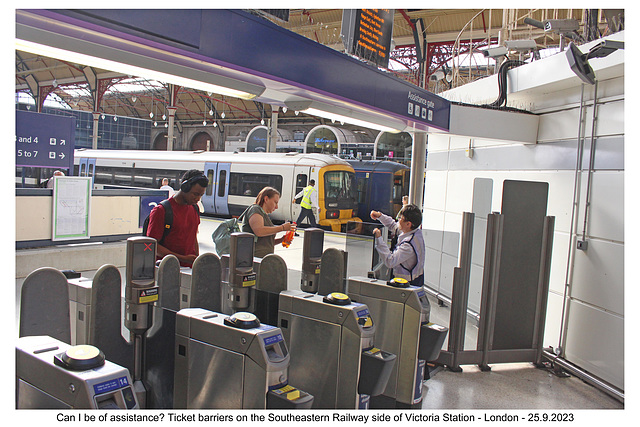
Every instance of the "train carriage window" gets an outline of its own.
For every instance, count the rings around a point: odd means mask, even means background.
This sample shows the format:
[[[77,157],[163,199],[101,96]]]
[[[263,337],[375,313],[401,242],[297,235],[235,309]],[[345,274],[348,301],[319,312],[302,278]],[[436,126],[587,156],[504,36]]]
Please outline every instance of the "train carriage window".
[[[301,192],[307,185],[307,175],[305,174],[298,174],[296,178],[296,182],[295,195]],[[298,205],[301,201],[301,198],[295,200]]]
[[[154,170],[150,169],[145,169],[137,168],[133,170],[133,185],[137,187],[154,188],[154,181],[155,183],[154,174]]]
[[[207,177],[209,181],[209,184],[206,189],[206,194],[207,196],[211,196],[213,192],[214,182],[214,172],[212,169],[208,169],[210,170],[207,170]]]
[[[227,171],[225,170],[221,170],[220,173],[218,184],[218,197],[224,197],[225,195],[225,191],[227,176]],[[212,185],[208,186],[212,188]],[[212,182],[211,179],[210,182]]]
[[[112,184],[113,179],[113,175],[110,171],[106,171],[102,169],[96,169],[96,173],[94,179],[96,184]]]
[[[131,186],[133,178],[131,168],[113,168],[114,173],[113,176],[113,184],[120,185]]]
[[[255,197],[264,187],[269,186],[276,188],[280,192],[282,192],[282,185],[283,179],[281,175],[254,174],[236,173],[231,173],[230,176],[229,191],[229,195]]]
[[[402,202],[401,200],[403,195],[405,195],[404,191],[403,182],[403,175],[394,175],[393,178],[393,194],[392,196],[393,202],[397,204],[401,204]]]
[[[355,200],[356,196],[356,188],[355,175],[353,172],[343,171],[329,171],[324,174],[325,201],[331,200],[332,203],[337,203],[346,202],[350,200]]]
[[[358,203],[365,203],[366,199],[367,191],[367,179],[365,178],[359,178],[357,184],[357,195]]]

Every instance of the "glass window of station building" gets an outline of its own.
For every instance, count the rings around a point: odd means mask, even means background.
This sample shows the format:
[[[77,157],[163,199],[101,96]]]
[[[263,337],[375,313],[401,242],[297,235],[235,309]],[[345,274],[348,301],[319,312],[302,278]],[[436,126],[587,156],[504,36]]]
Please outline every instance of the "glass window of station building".
[[[375,155],[377,160],[389,160],[405,164],[410,167],[412,148],[412,136],[406,132],[397,133],[381,132],[376,143],[376,151]]]
[[[127,117],[115,116],[106,114],[102,114],[99,119],[98,134],[98,149],[151,149],[150,145],[152,122],[149,120]],[[76,118],[75,148],[92,148],[93,124],[93,114],[90,112],[48,107],[44,106],[42,113],[49,114],[71,116]],[[27,110],[27,104],[17,104],[17,109]]]

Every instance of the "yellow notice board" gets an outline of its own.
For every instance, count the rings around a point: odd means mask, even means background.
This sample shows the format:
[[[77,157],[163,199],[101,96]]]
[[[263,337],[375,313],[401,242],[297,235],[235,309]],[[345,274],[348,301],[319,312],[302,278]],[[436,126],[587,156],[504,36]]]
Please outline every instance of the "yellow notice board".
[[[78,177],[54,176],[53,199],[53,212],[52,241],[85,239],[90,237],[90,211],[92,183],[92,177]]]

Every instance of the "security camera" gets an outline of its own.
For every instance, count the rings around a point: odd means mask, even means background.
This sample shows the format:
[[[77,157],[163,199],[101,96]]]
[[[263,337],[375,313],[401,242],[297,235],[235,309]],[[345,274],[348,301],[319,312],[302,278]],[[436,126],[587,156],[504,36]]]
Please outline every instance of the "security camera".
[[[508,50],[522,51],[526,51],[536,49],[537,45],[535,41],[530,39],[526,40],[511,40],[505,41],[506,46]]]
[[[488,48],[482,51],[484,56],[484,57],[488,57],[495,58],[507,55],[508,51],[507,47],[501,46],[497,46],[499,47],[492,48]]]
[[[430,80],[433,81],[439,81],[445,78],[445,74],[443,71],[439,70],[435,71],[430,77]]]
[[[574,19],[564,19],[556,20],[550,19],[552,20],[544,20],[544,30],[559,33],[566,33],[580,30],[579,29],[579,22]]]
[[[611,40],[605,40],[598,43],[591,48],[588,53],[584,54],[580,50],[574,43],[570,43],[569,48],[566,54],[570,67],[581,80],[588,84],[595,84],[596,78],[595,74],[589,63],[589,60],[595,58],[603,58],[620,49],[624,49],[624,42]]]
[[[605,57],[619,49],[624,49],[624,42],[620,41],[608,40],[604,40],[597,44],[592,47],[589,51],[587,55],[587,60],[593,58],[600,58]]]

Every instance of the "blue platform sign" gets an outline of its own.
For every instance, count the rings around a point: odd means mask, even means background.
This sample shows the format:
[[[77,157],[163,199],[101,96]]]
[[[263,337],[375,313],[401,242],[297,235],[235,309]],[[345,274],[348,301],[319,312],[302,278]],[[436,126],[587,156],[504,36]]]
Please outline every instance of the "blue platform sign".
[[[69,169],[73,167],[75,140],[75,117],[54,115],[17,110],[16,115],[16,167],[41,167],[63,169]]]

